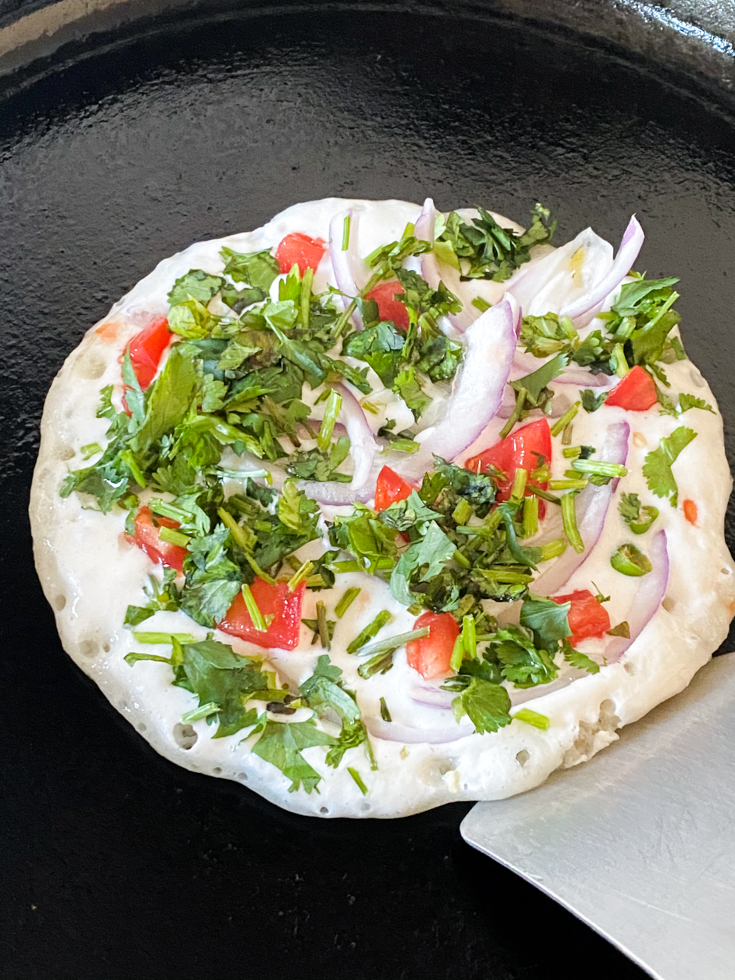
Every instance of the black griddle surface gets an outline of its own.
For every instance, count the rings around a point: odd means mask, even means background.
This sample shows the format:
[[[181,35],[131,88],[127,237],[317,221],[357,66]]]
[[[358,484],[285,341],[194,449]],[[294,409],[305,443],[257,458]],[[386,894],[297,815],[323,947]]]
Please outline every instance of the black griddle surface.
[[[417,200],[432,194],[441,209],[478,202],[522,221],[537,199],[558,213],[560,243],[591,222],[599,233],[617,242],[632,211],[638,213],[649,235],[639,265],[653,275],[680,275],[686,349],[711,382],[724,413],[730,455],[735,447],[731,273],[735,235],[735,142],[730,109],[708,107],[684,80],[681,89],[608,53],[513,24],[385,13],[316,12],[179,20],[161,30],[64,52],[45,66],[45,77],[0,90],[0,277],[3,372],[0,471],[4,625],[0,704],[3,710],[2,939],[0,974],[5,980],[162,980],[200,977],[513,980],[579,976],[639,980],[644,974],[553,902],[463,844],[457,830],[467,804],[392,822],[321,821],[288,815],[238,786],[178,769],[153,753],[64,654],[34,572],[26,509],[43,398],[56,371],[90,325],[159,260],[197,240],[254,228],[293,202],[333,195]]]

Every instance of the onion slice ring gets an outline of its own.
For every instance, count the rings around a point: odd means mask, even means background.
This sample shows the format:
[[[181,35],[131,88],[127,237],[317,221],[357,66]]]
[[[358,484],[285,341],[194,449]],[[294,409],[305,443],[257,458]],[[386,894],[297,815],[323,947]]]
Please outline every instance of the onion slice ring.
[[[455,741],[469,736],[475,733],[475,727],[467,716],[463,716],[459,722],[453,722],[450,726],[444,725],[440,727],[424,729],[406,725],[396,722],[387,722],[378,717],[369,717],[364,720],[371,736],[384,740],[410,744],[441,744]]]
[[[560,315],[569,316],[578,327],[588,324],[600,310],[605,300],[620,284],[635,263],[644,241],[645,236],[642,228],[635,215],[633,215],[626,229],[614,261],[608,272],[597,281],[585,294],[574,301],[564,305],[560,311]]]
[[[601,535],[610,503],[618,480],[611,480],[608,484],[600,486],[590,484],[582,491],[577,499],[577,518],[579,531],[585,546],[581,554],[568,547],[549,569],[541,573],[530,586],[535,594],[547,596],[559,591],[578,568],[586,561]],[[626,421],[610,425],[600,457],[601,461],[625,464],[627,458],[630,427]]]
[[[519,311],[514,299],[509,297],[482,314],[466,331],[463,362],[456,378],[444,417],[438,424],[422,431],[415,437],[421,446],[413,456],[390,463],[403,477],[417,480],[433,467],[433,455],[452,461],[476,440],[500,409],[515,350]]]
[[[337,287],[343,295],[343,305],[346,310],[353,297],[359,296],[360,288],[359,281],[365,277],[365,269],[354,246],[358,235],[358,213],[351,208],[337,214],[331,219],[329,227],[329,253]],[[349,245],[346,250],[342,250],[342,242],[344,223],[348,217],[350,222],[350,236]],[[363,329],[362,317],[357,306],[351,315],[351,319],[356,329]]]
[[[608,663],[617,662],[643,631],[661,606],[668,584],[670,566],[668,552],[666,531],[660,530],[654,537],[648,550],[648,554],[652,565],[652,571],[641,578],[640,584],[626,618],[629,628],[630,637],[612,637],[606,646],[604,653]]]

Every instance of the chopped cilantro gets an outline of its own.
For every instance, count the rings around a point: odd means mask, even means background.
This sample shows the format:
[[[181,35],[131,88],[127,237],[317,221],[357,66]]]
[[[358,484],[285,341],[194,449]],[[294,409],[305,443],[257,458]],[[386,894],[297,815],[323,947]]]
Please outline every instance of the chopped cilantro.
[[[691,429],[681,425],[673,431],[670,436],[662,438],[657,449],[647,454],[643,466],[643,474],[646,478],[649,490],[657,496],[669,499],[672,506],[676,507],[678,500],[678,487],[672,471],[672,466],[682,451],[698,434]]]

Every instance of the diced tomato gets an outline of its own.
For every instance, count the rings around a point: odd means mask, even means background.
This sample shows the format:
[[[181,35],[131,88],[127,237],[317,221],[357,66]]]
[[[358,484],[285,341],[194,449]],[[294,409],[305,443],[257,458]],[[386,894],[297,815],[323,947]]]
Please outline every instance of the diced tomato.
[[[499,489],[497,500],[501,502],[509,499],[516,469],[523,468],[530,474],[541,465],[540,456],[545,464],[550,464],[552,451],[551,433],[547,419],[542,418],[510,433],[507,437],[488,449],[466,460],[465,467],[475,473],[484,472],[492,465],[506,474],[506,478],[499,481]],[[529,480],[531,484],[546,490],[547,482]],[[540,500],[540,513],[544,501]],[[531,492],[527,488],[526,496]]]
[[[698,517],[698,509],[696,503],[690,499],[685,499],[683,502],[683,510],[685,518],[692,525],[696,526]]]
[[[297,265],[302,276],[308,268],[316,269],[320,263],[326,247],[326,242],[320,238],[314,239],[302,233],[297,232],[285,236],[278,245],[275,253],[275,257],[279,263],[281,273],[285,274],[289,272],[293,265]]]
[[[580,641],[586,638],[602,636],[610,627],[610,616],[604,607],[589,590],[579,590],[567,595],[552,597],[553,601],[559,604],[570,602],[571,604],[568,616],[569,627],[572,632],[569,641],[573,647]]]
[[[265,631],[258,631],[253,624],[241,592],[239,592],[223,620],[218,624],[220,630],[262,647],[292,650],[298,645],[300,633],[302,606],[305,586],[303,582],[290,592],[286,582],[271,584],[260,578],[256,578],[250,587],[257,606],[264,617],[273,616],[273,620]]]
[[[375,496],[375,511],[381,512],[394,503],[406,499],[415,488],[387,466],[384,466],[378,475]]]
[[[144,551],[152,560],[182,572],[184,560],[188,553],[185,547],[168,542],[160,540],[159,533],[160,526],[175,529],[180,527],[179,522],[159,515],[154,515],[147,506],[142,506],[135,517],[135,530],[133,536],[127,538]]]
[[[406,646],[408,664],[426,679],[431,679],[449,671],[451,658],[456,640],[459,634],[459,626],[451,613],[435,613],[426,611],[415,620],[414,629],[429,627],[429,635],[421,639],[409,641]]]
[[[399,281],[395,280],[381,283],[367,294],[367,298],[377,302],[380,319],[386,321],[392,321],[397,328],[406,331],[410,322],[408,310],[404,303],[394,298],[396,294],[403,294],[405,290]]]
[[[657,394],[655,385],[651,377],[640,365],[635,365],[613,389],[604,403],[609,406],[617,406],[629,411],[644,411],[652,407],[657,401]]]
[[[164,317],[155,320],[134,337],[129,344],[131,361],[135,374],[142,389],[147,389],[153,381],[162,356],[169,344],[172,334],[168,327],[168,320]]]

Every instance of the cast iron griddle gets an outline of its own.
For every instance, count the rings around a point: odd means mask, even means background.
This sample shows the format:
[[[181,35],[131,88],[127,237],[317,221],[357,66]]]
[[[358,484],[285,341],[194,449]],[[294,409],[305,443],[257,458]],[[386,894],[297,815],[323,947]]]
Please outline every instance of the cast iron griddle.
[[[731,268],[735,235],[735,143],[729,107],[708,108],[685,79],[680,88],[615,56],[552,33],[531,31],[512,21],[315,10],[197,19],[192,11],[156,31],[133,30],[63,51],[43,66],[44,75],[0,90],[0,279],[2,295],[2,594],[5,598],[2,667],[4,801],[1,976],[6,980],[162,980],[200,977],[513,980],[584,976],[630,980],[644,975],[578,921],[514,876],[467,848],[457,830],[467,804],[393,822],[320,821],[290,816],[237,786],[177,769],[154,754],[63,653],[33,569],[26,508],[43,398],[53,376],[86,329],[161,258],[199,239],[254,228],[292,202],[333,195],[420,200],[430,193],[442,209],[476,201],[522,221],[537,199],[558,213],[560,242],[589,223],[615,241],[635,210],[649,233],[641,265],[653,275],[680,274],[685,343],[717,394],[734,449],[735,403],[729,384],[733,368]]]

